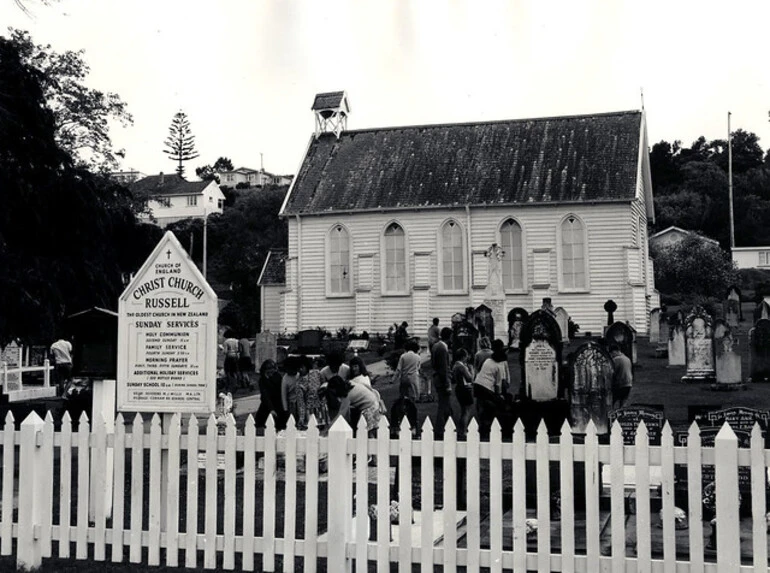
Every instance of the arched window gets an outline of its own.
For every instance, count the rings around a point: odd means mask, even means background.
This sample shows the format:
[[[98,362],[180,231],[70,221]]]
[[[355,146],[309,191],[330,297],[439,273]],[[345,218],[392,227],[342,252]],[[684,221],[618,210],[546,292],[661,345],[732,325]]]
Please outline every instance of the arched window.
[[[387,293],[406,293],[407,289],[406,242],[405,239],[405,233],[402,227],[396,223],[391,223],[386,229],[384,233],[384,281],[383,290]]]
[[[561,288],[568,290],[582,290],[587,288],[586,241],[585,228],[581,220],[574,216],[568,216],[561,222]]]
[[[521,227],[518,222],[512,219],[507,219],[502,225],[500,229],[500,243],[504,253],[502,262],[503,286],[506,291],[524,289],[523,270],[523,254],[522,231]]]
[[[328,292],[333,295],[348,294],[352,293],[352,285],[350,255],[351,253],[349,232],[341,225],[335,225],[330,232],[328,240]]]
[[[441,233],[441,259],[439,272],[441,281],[441,289],[444,291],[462,292],[465,288],[464,280],[465,258],[465,253],[463,237],[463,231],[457,222],[453,220],[449,220],[442,226]]]

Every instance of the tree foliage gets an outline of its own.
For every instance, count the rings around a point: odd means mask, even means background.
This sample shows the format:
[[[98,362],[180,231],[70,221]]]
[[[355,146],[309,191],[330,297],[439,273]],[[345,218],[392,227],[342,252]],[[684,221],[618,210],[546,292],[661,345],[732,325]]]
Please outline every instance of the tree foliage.
[[[124,157],[124,150],[114,150],[109,133],[111,120],[126,126],[133,123],[132,116],[128,113],[126,104],[116,93],[104,92],[86,87],[84,82],[89,72],[89,67],[84,60],[84,51],[56,53],[49,45],[44,46],[35,44],[27,32],[9,28],[11,41],[17,46],[22,62],[40,72],[39,79],[45,102],[53,115],[56,143],[71,155],[77,161],[88,166],[91,170],[112,171],[118,166],[118,157]]]
[[[181,178],[184,174],[184,162],[197,158],[199,155],[195,148],[195,137],[192,133],[189,121],[185,113],[181,110],[174,115],[169,130],[169,135],[163,144],[167,147],[162,151],[167,154],[170,158],[178,163],[176,171]]]
[[[738,272],[729,253],[716,244],[695,236],[689,236],[682,241],[662,248],[654,248],[651,252],[654,262],[656,287],[662,292],[672,296],[682,302],[689,304],[701,303],[706,299],[723,297],[730,285],[738,283]]]
[[[219,157],[216,161],[213,166],[209,164],[196,168],[196,174],[201,180],[206,181],[214,180],[218,183],[220,183],[218,173],[225,171],[232,171],[234,168],[231,160],[226,157]]]
[[[65,315],[96,305],[114,309],[123,285],[123,272],[134,269],[147,254],[141,248],[152,243],[152,231],[136,223],[129,191],[105,176],[91,172],[62,146],[57,135],[57,114],[48,105],[45,74],[25,61],[24,43],[0,36],[0,198],[3,206],[0,210],[0,345],[15,337],[30,341],[50,341]]]

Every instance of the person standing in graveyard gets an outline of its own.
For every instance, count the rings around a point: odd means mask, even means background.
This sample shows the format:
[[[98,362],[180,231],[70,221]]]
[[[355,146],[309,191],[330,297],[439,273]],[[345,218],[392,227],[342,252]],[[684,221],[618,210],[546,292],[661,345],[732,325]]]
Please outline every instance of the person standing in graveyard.
[[[432,352],[433,347],[440,339],[439,317],[434,317],[432,321],[432,325],[428,328],[428,347],[430,352]]]
[[[405,351],[400,357],[392,379],[399,384],[399,394],[401,398],[408,398],[415,401],[419,398],[419,384],[421,360],[418,354],[419,350],[419,344],[414,340],[409,340],[405,345]]]
[[[225,355],[224,368],[226,379],[226,391],[236,391],[238,376],[239,348],[239,344],[232,331],[228,331],[225,339],[223,343],[223,350]]]
[[[318,359],[311,359],[308,357],[303,357],[306,374],[299,379],[299,387],[302,394],[301,402],[305,405],[301,420],[298,421],[298,429],[307,431],[309,422],[311,416],[315,416],[317,426],[321,429],[325,429],[327,423],[328,413],[324,403],[321,399],[320,392],[322,378],[318,366]]]
[[[72,365],[73,367],[72,356],[73,350],[71,342],[65,337],[61,337],[51,345],[50,352],[51,357],[54,363],[54,369],[57,386],[57,394],[62,397],[67,384],[72,380]]]
[[[485,361],[492,356],[493,352],[491,348],[491,344],[489,338],[484,336],[479,339],[479,349],[476,353],[474,357],[474,368],[476,372],[479,372]]]
[[[460,420],[457,431],[459,439],[464,439],[471,419],[471,412],[474,401],[473,398],[472,387],[474,379],[474,372],[473,365],[470,364],[470,355],[466,350],[461,348],[454,355],[454,363],[452,369],[452,376],[455,387],[456,396],[461,408],[460,416]]]
[[[618,345],[612,343],[609,347],[609,351],[613,361],[614,370],[612,387],[613,397],[613,409],[624,407],[628,401],[633,383],[633,374],[631,361],[626,355],[622,353]]]
[[[440,333],[440,341],[435,344],[431,357],[431,364],[434,370],[433,377],[434,384],[438,398],[436,418],[435,434],[437,438],[443,438],[445,424],[452,415],[451,402],[451,387],[452,377],[450,363],[449,342],[452,336],[451,329],[444,327]]]
[[[245,336],[240,338],[238,342],[239,349],[238,372],[241,388],[251,388],[251,383],[250,374],[253,369],[253,365],[251,357],[251,341]]]
[[[334,396],[340,405],[336,414],[343,416],[350,426],[355,429],[358,418],[363,417],[366,422],[368,435],[371,439],[376,437],[380,419],[380,405],[374,392],[363,384],[356,384],[351,381],[345,382],[338,375],[328,381],[328,392]]]
[[[294,356],[289,356],[284,362],[285,373],[282,379],[281,386],[281,402],[284,413],[284,417],[277,429],[281,430],[285,428],[289,417],[293,415],[296,423],[298,419],[300,408],[298,401],[300,400],[298,384],[300,376],[301,365],[298,357]]]
[[[510,398],[510,374],[508,366],[505,344],[502,340],[496,339],[492,344],[492,354],[490,358],[485,360],[474,381],[474,393],[476,400],[480,428],[483,434],[488,432],[493,420],[498,412],[501,400]]]
[[[394,349],[397,350],[402,349],[409,337],[408,330],[407,331],[408,323],[404,320],[396,330],[394,336]]]
[[[277,423],[285,419],[285,412],[282,405],[282,398],[281,394],[282,386],[282,378],[275,362],[271,359],[266,359],[260,367],[259,378],[258,384],[260,393],[260,405],[255,416],[255,424],[257,428],[263,428],[270,414],[274,413],[277,419]]]
[[[339,351],[332,351],[326,358],[327,364],[320,371],[324,384],[329,381],[332,377],[337,376],[341,377],[344,381],[350,379],[350,370],[347,364],[344,363],[344,357]]]
[[[354,356],[349,362],[348,366],[349,370],[350,382],[354,384],[362,384],[371,390],[373,388],[369,374],[365,364],[359,356]]]

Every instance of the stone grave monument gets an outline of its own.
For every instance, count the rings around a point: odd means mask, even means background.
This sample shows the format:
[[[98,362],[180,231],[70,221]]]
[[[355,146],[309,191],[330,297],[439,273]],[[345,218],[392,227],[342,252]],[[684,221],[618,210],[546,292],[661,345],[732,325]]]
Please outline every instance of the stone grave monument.
[[[687,372],[682,378],[683,382],[688,383],[715,382],[714,348],[713,341],[713,322],[711,317],[701,306],[695,306],[688,315],[684,323],[685,341],[685,349]]]
[[[555,318],[555,309],[553,306],[551,297],[546,297],[542,299],[541,310],[548,312],[551,316]]]
[[[612,300],[610,299],[605,302],[603,309],[607,312],[607,321],[605,329],[606,333],[606,328],[612,325],[615,321],[614,316],[614,312],[617,311],[617,304]]]
[[[475,309],[473,315],[473,323],[477,330],[479,337],[484,336],[488,337],[490,341],[495,340],[495,320],[493,316],[493,309],[483,303]]]
[[[562,344],[560,331],[555,319],[550,313],[544,310],[539,310],[532,313],[522,328],[520,341],[522,377],[522,387],[525,397],[538,402],[550,401],[560,398],[562,393],[559,382],[559,370],[561,363]]]
[[[257,333],[256,340],[256,357],[255,366],[258,371],[264,361],[270,359],[276,362],[278,361],[277,342],[277,335],[269,331]]]
[[[452,343],[452,351],[456,352],[460,348],[464,348],[473,357],[477,350],[478,331],[471,321],[464,315],[458,315],[462,318],[458,321],[455,321],[455,315],[452,319],[452,328],[453,332]]]
[[[637,406],[629,406],[612,411],[609,415],[610,425],[617,421],[620,425],[625,445],[635,445],[637,428],[642,421],[644,422],[648,433],[649,445],[661,445],[661,432],[665,422],[663,407],[654,407],[647,405],[641,405]]]
[[[555,317],[561,331],[562,339],[562,344],[569,344],[569,315],[566,310],[562,307],[557,307],[554,311]]]
[[[731,286],[728,290],[726,298],[723,302],[723,311],[725,319],[728,325],[734,328],[738,326],[739,321],[742,321],[741,292],[739,288],[735,286]]]
[[[683,366],[686,364],[685,351],[685,337],[684,326],[680,320],[680,312],[670,318],[668,324],[669,328],[668,351],[668,358],[669,366]]]
[[[16,341],[12,341],[4,347],[0,353],[0,363],[5,363],[6,372],[5,381],[5,387],[2,391],[9,392],[21,390],[22,376],[18,370],[22,365],[22,357],[23,349]]]
[[[660,340],[660,322],[661,308],[656,308],[650,311],[650,329],[649,340],[650,344],[659,344]]]
[[[735,389],[743,387],[742,381],[741,358],[738,348],[738,341],[734,339],[730,325],[725,319],[717,319],[714,324],[714,336],[713,340],[715,352],[716,385],[715,389]]]
[[[505,291],[503,286],[502,271],[502,262],[505,252],[497,243],[493,243],[485,252],[485,256],[488,260],[488,279],[484,294],[484,305],[490,309],[492,321],[489,325],[492,328],[486,333],[490,340],[494,340],[494,324],[501,325],[505,324]]]
[[[755,323],[761,319],[770,319],[770,300],[767,299],[770,297],[765,297],[764,299],[758,302],[754,310],[753,318]]]
[[[588,421],[593,420],[598,434],[605,434],[609,432],[609,413],[612,407],[612,383],[614,369],[612,359],[606,350],[597,343],[590,341],[581,345],[570,358],[570,387],[569,392],[571,425],[573,433],[584,434]]]
[[[635,339],[634,332],[628,324],[621,322],[616,322],[607,328],[605,335],[606,345],[616,344],[620,348],[621,352],[627,356],[634,365],[634,343]]]
[[[749,333],[749,362],[750,382],[770,382],[770,319],[759,319]]]
[[[528,312],[524,309],[520,307],[516,307],[508,313],[508,348],[519,349],[520,334],[524,323],[528,317]]]

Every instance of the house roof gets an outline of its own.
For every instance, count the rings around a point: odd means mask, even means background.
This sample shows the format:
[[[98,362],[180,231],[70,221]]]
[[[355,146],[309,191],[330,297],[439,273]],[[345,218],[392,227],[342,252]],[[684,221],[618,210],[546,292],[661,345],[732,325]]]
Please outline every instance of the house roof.
[[[288,249],[271,249],[269,252],[264,264],[258,282],[258,286],[274,286],[285,285],[285,264],[288,253]]]
[[[345,92],[343,91],[336,91],[334,92],[321,93],[316,95],[311,110],[318,110],[323,109],[336,108],[340,106],[343,100]]]
[[[692,235],[697,237],[707,242],[711,242],[715,244],[719,244],[718,241],[702,235],[696,232],[683,229],[676,226],[670,226],[670,227],[655,233],[649,237],[649,240],[654,242],[655,240],[672,233],[684,235]]]
[[[134,182],[130,186],[131,191],[137,191],[153,196],[190,195],[201,194],[213,181],[188,181],[176,174],[148,176]]]
[[[338,138],[333,134],[324,134],[312,139],[283,210],[283,214],[317,214],[346,211],[461,205],[484,205],[530,203],[586,202],[634,199],[636,192],[642,113],[637,110],[604,114],[459,124],[415,126],[346,131]]]

